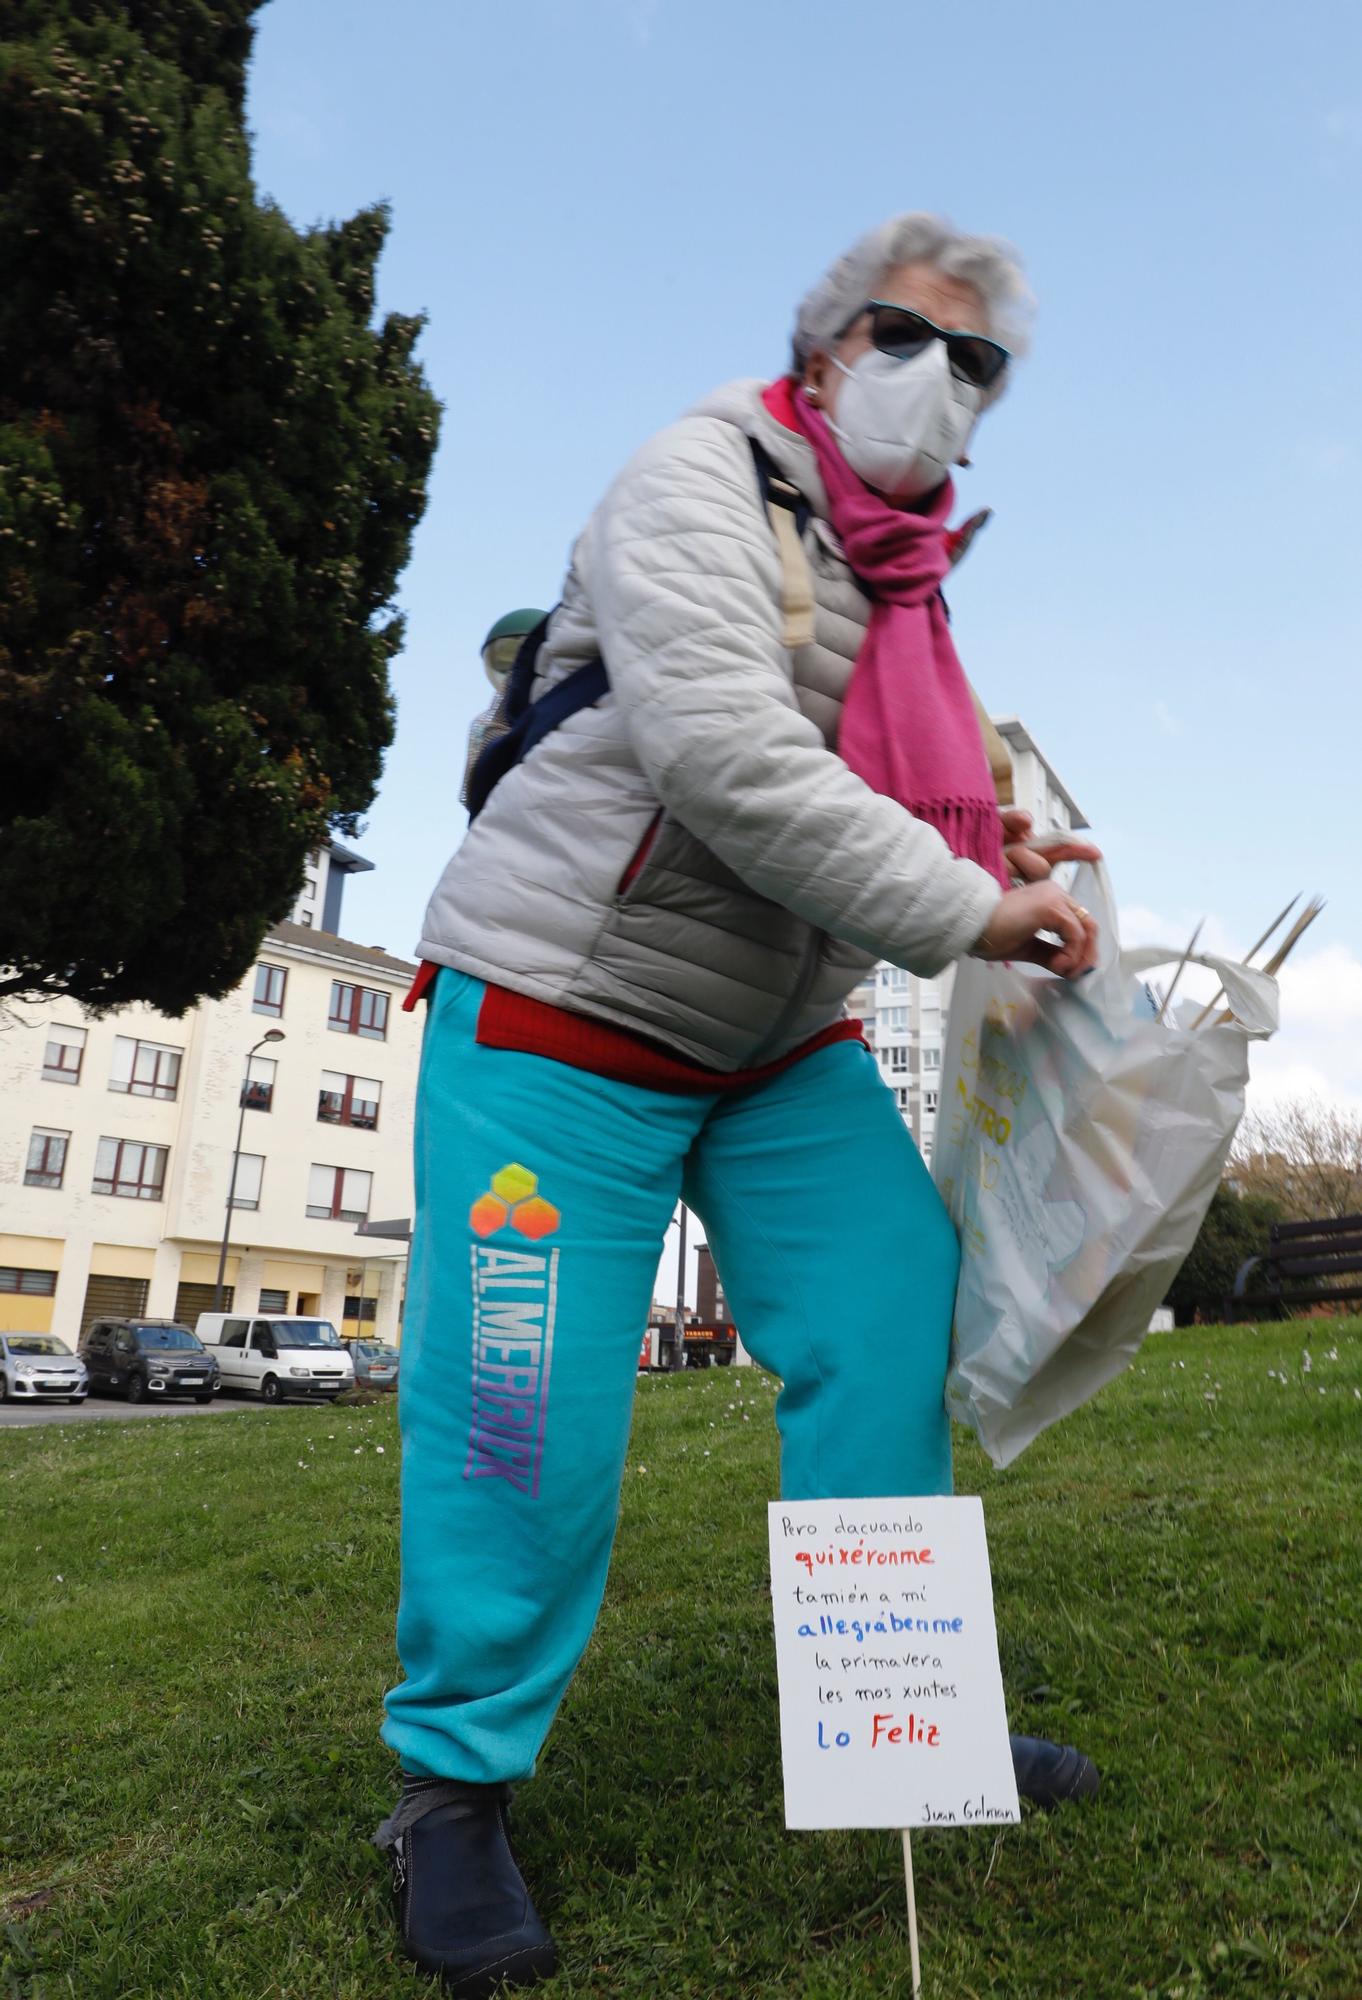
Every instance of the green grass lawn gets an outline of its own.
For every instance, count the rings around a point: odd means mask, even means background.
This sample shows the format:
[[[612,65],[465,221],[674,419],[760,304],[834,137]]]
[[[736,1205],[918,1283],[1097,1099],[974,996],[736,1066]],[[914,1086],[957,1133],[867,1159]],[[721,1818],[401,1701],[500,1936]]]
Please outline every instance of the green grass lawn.
[[[1010,1828],[915,1836],[926,1992],[935,2000],[1359,1999],[1362,1994],[1362,1843],[1359,1490],[1362,1455],[1362,1321],[1155,1336],[1130,1375],[999,1475],[962,1439],[958,1489],[984,1494],[1012,1726],[1080,1742],[1107,1774],[1099,1800]],[[396,1954],[385,1867],[368,1838],[394,1795],[390,1759],[375,1737],[381,1694],[392,1677],[399,1450],[392,1406],[77,1425],[0,1434],[4,1529],[0,1591],[0,1996],[48,2000],[393,2000],[431,1990]],[[799,2000],[863,2000],[909,1994],[899,1842],[888,1834],[784,1832],[764,1534],[777,1469],[771,1381],[746,1370],[642,1384],[615,1565],[599,1631],[517,1815],[522,1863],[565,1954],[554,1996],[799,1996]]]

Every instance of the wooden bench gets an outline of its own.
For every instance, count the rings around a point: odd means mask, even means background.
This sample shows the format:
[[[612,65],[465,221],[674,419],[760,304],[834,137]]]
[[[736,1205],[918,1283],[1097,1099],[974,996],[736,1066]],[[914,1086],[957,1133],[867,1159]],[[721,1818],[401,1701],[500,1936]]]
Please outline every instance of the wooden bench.
[[[1294,1308],[1322,1302],[1338,1302],[1362,1299],[1362,1218],[1361,1214],[1336,1219],[1272,1224],[1267,1253],[1245,1261],[1237,1274],[1232,1292],[1225,1302],[1224,1317],[1227,1322],[1266,1311],[1283,1318]],[[1349,1285],[1320,1280],[1357,1279]]]

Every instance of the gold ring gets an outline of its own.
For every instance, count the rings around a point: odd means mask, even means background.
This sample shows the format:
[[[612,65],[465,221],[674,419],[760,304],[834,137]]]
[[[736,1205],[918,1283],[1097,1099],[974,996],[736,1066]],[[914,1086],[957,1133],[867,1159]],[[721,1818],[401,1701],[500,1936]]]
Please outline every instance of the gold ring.
[[[1091,912],[1083,906],[1079,905],[1074,905],[1074,913],[1080,918],[1086,920],[1091,920]]]

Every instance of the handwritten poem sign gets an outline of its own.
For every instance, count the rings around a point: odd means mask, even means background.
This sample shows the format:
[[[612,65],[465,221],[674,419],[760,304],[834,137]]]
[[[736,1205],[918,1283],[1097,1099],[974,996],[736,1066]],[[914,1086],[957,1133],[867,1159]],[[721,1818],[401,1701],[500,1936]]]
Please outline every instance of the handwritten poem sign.
[[[786,1823],[791,1829],[968,1826],[1014,1822],[1020,1818],[1000,1676],[982,1503],[977,1497],[777,1502],[769,1506],[771,1570],[780,1701]]]

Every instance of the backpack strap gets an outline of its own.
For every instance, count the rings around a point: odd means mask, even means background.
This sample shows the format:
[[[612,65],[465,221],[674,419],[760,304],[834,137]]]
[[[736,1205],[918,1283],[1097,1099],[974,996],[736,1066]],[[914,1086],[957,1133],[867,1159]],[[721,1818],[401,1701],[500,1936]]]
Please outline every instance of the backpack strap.
[[[523,639],[482,746],[467,775],[463,798],[471,821],[477,818],[501,778],[522,761],[529,751],[576,712],[601,700],[610,689],[606,663],[598,655],[532,700],[538,657],[549,629],[552,612]],[[756,440],[749,440],[762,498],[776,542],[782,570],[782,645],[791,649],[813,642],[815,602],[812,574],[801,540],[813,511],[806,497],[781,474],[768,454]]]
[[[775,538],[782,569],[782,644],[791,650],[814,641],[815,599],[812,575],[802,539],[813,510],[805,496],[780,473],[764,447],[754,438],[750,443],[761,494]]]
[[[505,721],[509,726],[519,722],[530,705],[530,700],[539,654],[546,639],[553,612],[560,608],[556,605],[524,637],[508,674],[501,705]]]
[[[1000,808],[1011,808],[1016,802],[1011,758],[1006,744],[972,685],[967,683],[990,767],[996,797]]]
[[[493,723],[467,777],[464,798],[471,821],[477,818],[500,779],[521,761],[529,750],[577,711],[601,699],[608,690],[608,678],[604,662],[599,656],[583,664],[532,701],[531,697],[538,657],[549,628],[551,612],[524,639],[511,669]]]

